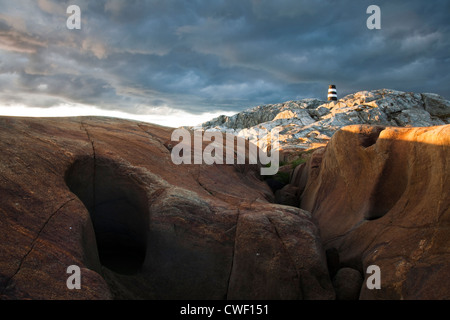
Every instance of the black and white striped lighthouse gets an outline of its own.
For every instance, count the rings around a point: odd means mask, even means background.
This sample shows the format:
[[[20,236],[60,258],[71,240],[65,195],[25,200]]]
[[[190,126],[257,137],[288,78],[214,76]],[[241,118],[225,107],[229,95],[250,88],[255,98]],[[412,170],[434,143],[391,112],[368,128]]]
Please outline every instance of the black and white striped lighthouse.
[[[330,85],[328,91],[328,101],[337,101],[337,95],[336,86],[334,85]]]

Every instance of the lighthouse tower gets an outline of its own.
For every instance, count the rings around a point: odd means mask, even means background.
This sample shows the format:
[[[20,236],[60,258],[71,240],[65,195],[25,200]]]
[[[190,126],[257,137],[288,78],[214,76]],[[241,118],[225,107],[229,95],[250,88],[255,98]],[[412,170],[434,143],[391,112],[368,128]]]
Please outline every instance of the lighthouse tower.
[[[337,101],[337,95],[336,86],[334,85],[330,85],[328,91],[328,101]]]

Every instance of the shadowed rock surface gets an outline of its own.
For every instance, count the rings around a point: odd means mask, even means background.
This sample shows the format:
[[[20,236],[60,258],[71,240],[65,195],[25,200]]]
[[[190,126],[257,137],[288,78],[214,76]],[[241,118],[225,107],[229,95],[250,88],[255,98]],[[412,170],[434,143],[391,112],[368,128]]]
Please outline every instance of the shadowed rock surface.
[[[335,289],[336,293],[336,300],[358,300],[361,288],[363,283],[363,279],[359,271],[351,268],[346,267],[338,270],[338,271],[333,279],[333,285]]]
[[[310,211],[319,224],[320,235],[326,249],[337,248],[340,266],[356,269],[367,279],[370,274],[365,274],[369,265],[378,265],[381,270],[381,290],[370,290],[363,284],[359,299],[450,299],[450,125],[421,128],[399,128],[376,126],[355,125],[344,128],[336,133],[326,147],[316,151],[303,169],[294,178],[304,190],[301,197],[301,208]],[[301,184],[299,174],[307,174],[306,185]]]
[[[247,165],[173,165],[170,138],[173,129],[131,121],[97,117],[37,119],[0,117],[0,299],[310,299],[334,299],[334,293],[326,265],[326,259],[316,228],[308,212],[296,208],[273,204],[274,196],[267,185],[259,179],[259,167]],[[81,267],[81,290],[67,290],[67,268],[70,264]]]

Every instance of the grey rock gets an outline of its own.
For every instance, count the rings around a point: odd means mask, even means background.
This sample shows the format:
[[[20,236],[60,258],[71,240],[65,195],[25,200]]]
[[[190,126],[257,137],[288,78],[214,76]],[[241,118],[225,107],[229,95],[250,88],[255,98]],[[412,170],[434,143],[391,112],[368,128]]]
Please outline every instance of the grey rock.
[[[433,125],[439,125],[444,124],[440,121],[432,120],[429,113],[427,111],[420,109],[407,109],[409,110],[404,110],[398,115],[395,118],[397,122],[400,126],[416,126],[421,127]]]
[[[450,117],[450,101],[448,101],[436,94],[430,93],[423,93],[422,98],[424,102],[425,110],[431,114],[432,116],[436,116],[442,118],[446,118]]]
[[[348,95],[338,101],[327,102],[316,99],[306,99],[271,105],[258,106],[247,110],[230,117],[222,116],[202,124],[202,128],[232,133],[256,142],[258,137],[258,129],[264,129],[269,131],[276,127],[280,128],[280,149],[308,149],[326,144],[334,133],[341,128],[348,125],[361,124],[407,127],[418,127],[442,125],[450,123],[450,102],[435,93],[411,93],[385,89],[369,91],[363,91]]]

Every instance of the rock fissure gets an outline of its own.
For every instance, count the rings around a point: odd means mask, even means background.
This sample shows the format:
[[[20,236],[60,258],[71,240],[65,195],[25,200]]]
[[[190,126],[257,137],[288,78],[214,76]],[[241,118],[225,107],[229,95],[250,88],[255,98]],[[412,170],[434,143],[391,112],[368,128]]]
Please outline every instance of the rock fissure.
[[[203,189],[209,194],[213,196],[215,195],[211,192],[211,191],[207,189],[205,185],[203,184],[202,184],[199,180],[197,181],[198,183],[202,188]]]
[[[95,148],[94,141],[91,137],[88,130],[87,129],[83,122],[81,122],[81,125],[85,131],[89,142],[91,143],[92,149],[93,164],[92,179],[92,195],[93,203],[96,203],[96,186],[95,188],[96,180],[96,153]],[[95,207],[93,207],[93,209],[95,213]]]
[[[232,276],[234,264],[235,254],[236,250],[237,238],[238,230],[239,226],[240,210],[241,209],[237,208],[237,214],[235,226],[235,231],[233,244],[232,248],[231,261],[230,269],[227,282],[227,287],[226,293],[224,299],[227,300],[229,295],[230,287]],[[229,230],[225,232],[227,234]]]
[[[276,226],[270,217],[266,215],[267,216],[265,216],[271,225],[282,247],[292,266],[292,267],[295,271],[297,280],[299,281],[299,285],[300,291],[302,297],[305,297],[305,294],[303,290],[302,280],[300,274],[300,273],[295,262],[290,253],[285,243],[280,235],[278,230]]]
[[[145,129],[144,129],[143,125],[139,124],[138,123],[138,128],[143,131],[146,135],[147,136],[151,138],[150,141],[152,143],[158,146],[158,149],[164,154],[171,153],[171,147],[162,141],[161,138],[148,131]]]
[[[334,237],[330,238],[325,241],[323,241],[323,243],[326,247],[329,243],[332,243],[337,240],[346,236],[358,229],[362,224],[367,223],[367,221],[363,220],[361,220],[350,229],[344,233]]]
[[[9,285],[11,281],[20,271],[24,262],[29,255],[30,255],[33,250],[43,231],[53,217],[64,207],[69,203],[74,200],[76,198],[72,198],[63,203],[61,206],[48,217],[38,232],[36,236],[32,241],[30,247],[30,248],[20,261],[17,269],[14,273],[7,281],[1,293],[2,295],[7,290]]]

